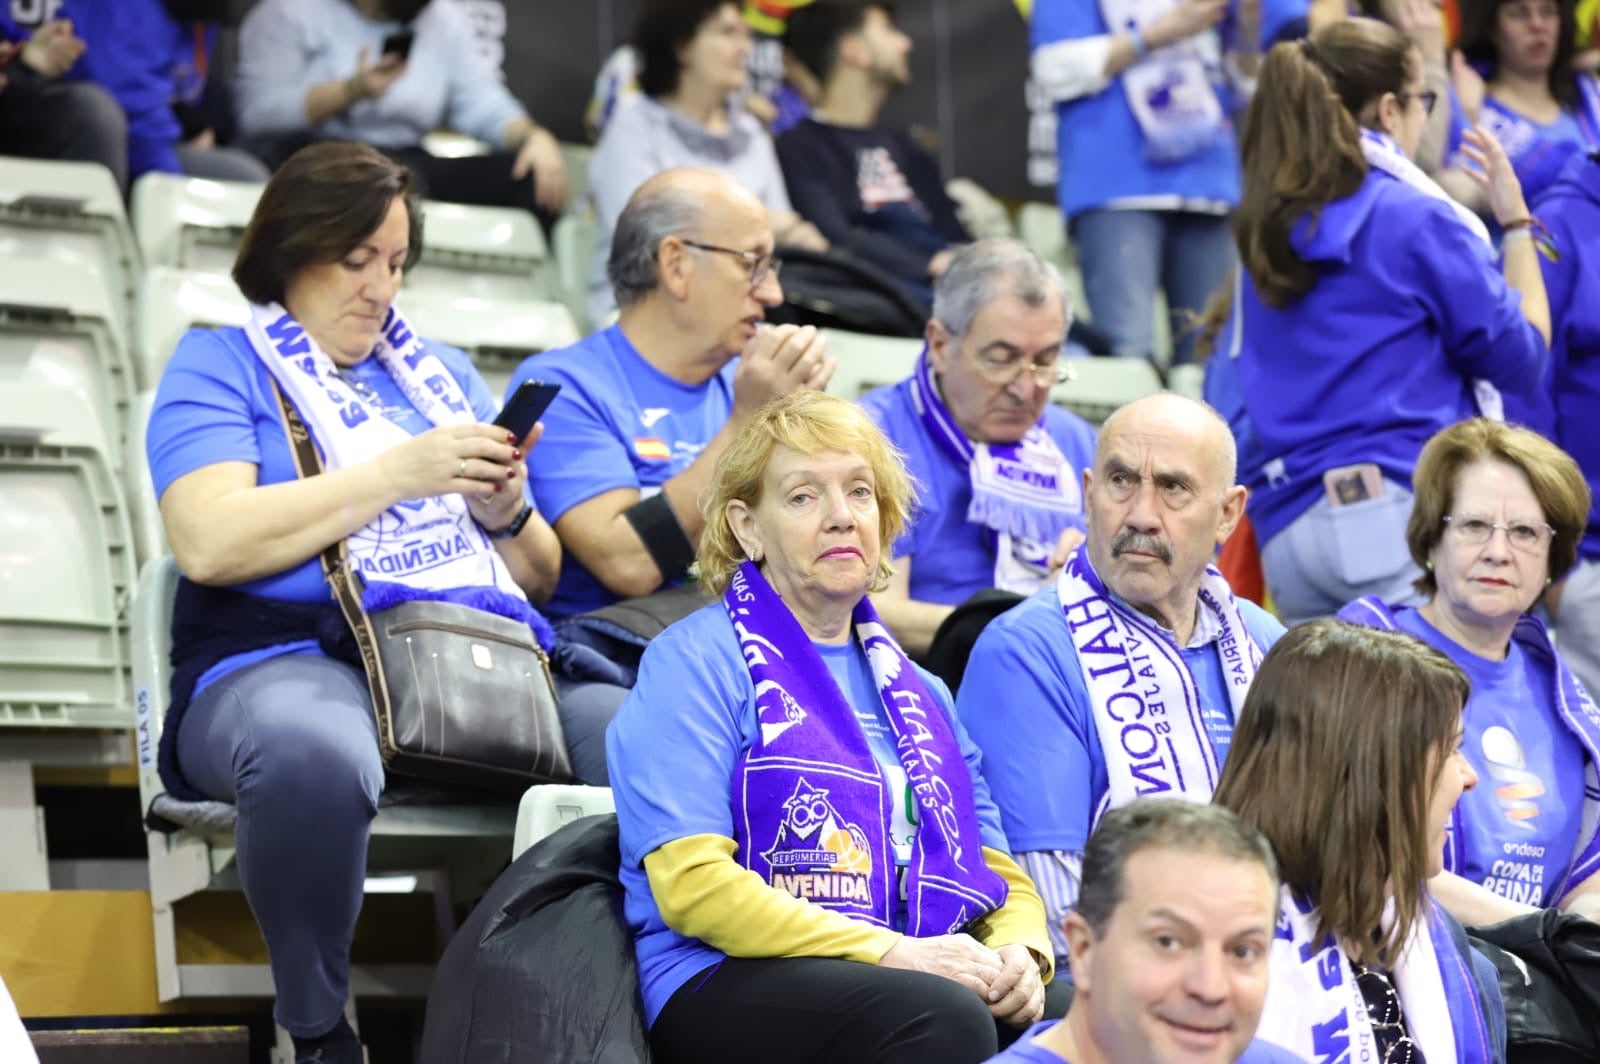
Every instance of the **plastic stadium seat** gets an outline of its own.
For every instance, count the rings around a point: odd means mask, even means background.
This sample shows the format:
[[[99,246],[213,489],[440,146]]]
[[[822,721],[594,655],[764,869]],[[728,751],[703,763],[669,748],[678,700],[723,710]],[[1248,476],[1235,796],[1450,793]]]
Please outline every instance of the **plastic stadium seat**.
[[[566,214],[556,221],[553,232],[555,259],[561,298],[581,328],[585,325],[588,287],[588,274],[595,244],[598,239],[598,222],[591,208]]]
[[[431,291],[485,298],[546,299],[555,297],[555,282],[548,248],[542,231],[532,214],[519,208],[497,208],[428,201],[425,205],[425,239],[423,256],[406,277],[407,291]]]
[[[63,387],[20,383],[0,388],[0,724],[55,727],[126,728],[131,725],[124,612],[137,576],[125,504],[99,427],[73,392]]]
[[[1204,368],[1200,365],[1192,363],[1171,367],[1168,372],[1168,383],[1171,391],[1195,399],[1203,399]]]
[[[155,401],[155,390],[147,390],[136,397],[130,411],[127,439],[129,457],[123,473],[124,489],[136,557],[140,565],[168,554],[168,546],[145,450],[145,440],[149,417]]]
[[[502,395],[515,368],[529,355],[571,345],[581,337],[568,309],[559,303],[522,299],[491,299],[426,289],[404,292],[398,303],[418,332],[424,336],[462,348],[472,356],[475,365],[498,397]]]
[[[1097,426],[1119,407],[1133,400],[1163,390],[1159,373],[1153,365],[1143,359],[1097,357],[1075,360],[1069,364],[1074,378],[1052,388],[1052,401],[1071,410]]]
[[[85,282],[85,272],[95,273],[94,267],[51,259],[0,256],[0,385],[34,382],[67,388],[79,399],[78,421],[97,421],[104,452],[114,467],[122,466],[125,416],[136,388],[120,319],[101,284]]]
[[[837,362],[836,370],[828,387],[829,393],[853,400],[880,386],[895,383],[909,376],[915,366],[923,346],[923,340],[880,336],[829,329],[827,333],[827,351]]]
[[[141,259],[118,187],[109,171],[95,163],[44,161],[0,156],[0,260],[23,256],[47,258],[97,270],[123,332],[130,331]]]
[[[138,179],[132,190],[132,216],[134,229],[148,266],[170,266],[226,274],[231,270],[235,252],[264,186],[256,183],[224,182],[152,172]]]
[[[156,759],[169,698],[172,609],[179,573],[173,558],[160,558],[143,566],[131,614],[137,736],[142,809],[177,829],[169,832],[146,830],[159,999],[270,996],[274,989],[266,964],[190,963],[179,958],[178,901],[211,890],[237,890],[233,833],[235,818],[233,806],[216,801],[182,802],[164,793]],[[484,805],[416,801],[418,792],[390,783],[374,820],[368,858],[369,873],[436,871],[436,894],[453,878],[460,878],[463,897],[477,897],[505,864],[505,849],[516,827],[516,807],[509,801]],[[425,996],[431,975],[431,964],[357,964],[351,971],[351,996]],[[454,927],[437,928],[443,941]]]
[[[594,151],[593,147],[583,144],[561,142],[560,149],[566,166],[568,197],[564,214],[582,213],[590,209],[587,197],[589,184],[588,174]]]
[[[610,787],[558,784],[533,786],[524,793],[519,806],[511,855],[513,861],[529,848],[566,824],[587,816],[612,813],[616,810]]]
[[[152,267],[146,271],[140,294],[139,311],[140,331],[137,345],[137,360],[143,387],[153,388],[158,384],[163,368],[183,336],[190,328],[209,328],[245,324],[249,317],[248,303],[228,276],[166,267]]]

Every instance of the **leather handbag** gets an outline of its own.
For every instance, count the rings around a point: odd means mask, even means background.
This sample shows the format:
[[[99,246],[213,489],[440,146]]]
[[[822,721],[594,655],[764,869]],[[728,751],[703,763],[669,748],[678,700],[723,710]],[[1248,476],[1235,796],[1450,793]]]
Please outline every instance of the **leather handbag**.
[[[482,610],[452,602],[412,600],[368,613],[363,607],[363,580],[350,564],[345,540],[339,540],[320,554],[325,576],[357,642],[372,698],[382,761],[389,772],[461,786],[520,791],[534,784],[571,781],[572,774],[548,658],[526,624]],[[308,477],[322,473],[321,459],[302,419],[274,384],[299,476]]]

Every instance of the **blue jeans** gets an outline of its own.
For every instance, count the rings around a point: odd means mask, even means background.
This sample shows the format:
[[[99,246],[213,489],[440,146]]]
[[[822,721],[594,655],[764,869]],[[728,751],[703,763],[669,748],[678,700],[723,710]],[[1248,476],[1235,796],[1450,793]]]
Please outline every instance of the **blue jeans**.
[[[1235,248],[1227,217],[1186,211],[1094,210],[1080,213],[1069,221],[1069,234],[1076,244],[1085,293],[1094,323],[1110,336],[1115,354],[1126,357],[1154,358],[1154,301],[1157,290],[1165,291],[1171,323],[1174,365],[1192,361],[1196,320],[1235,262]]]
[[[292,1035],[304,1038],[323,1034],[338,1022],[348,994],[351,943],[362,902],[370,827],[385,780],[366,677],[358,668],[320,655],[294,654],[270,658],[235,671],[210,684],[185,712],[178,735],[178,759],[185,777],[204,793],[237,806],[236,861],[243,890],[267,946],[276,992],[274,1019]]]

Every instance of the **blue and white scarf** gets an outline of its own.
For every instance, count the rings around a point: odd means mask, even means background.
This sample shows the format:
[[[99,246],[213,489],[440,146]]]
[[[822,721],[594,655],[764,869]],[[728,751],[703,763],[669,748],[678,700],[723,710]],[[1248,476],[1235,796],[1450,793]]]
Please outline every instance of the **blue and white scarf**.
[[[1586,761],[1578,849],[1561,879],[1551,885],[1546,897],[1553,905],[1570,890],[1600,870],[1600,710],[1560,655],[1541,621],[1529,614],[1519,618],[1511,637],[1531,657],[1551,664],[1554,677],[1553,703],[1567,729],[1583,749]],[[1392,631],[1399,631],[1392,607],[1370,595],[1347,605],[1339,614],[1339,619]],[[1453,812],[1444,855],[1446,869],[1456,874],[1467,865],[1460,803]]]
[[[1220,66],[1221,58],[1217,35],[1209,31],[1146,54],[1123,72],[1120,79],[1127,100],[1142,133],[1145,156],[1154,162],[1176,162],[1209,148],[1224,132],[1224,114],[1207,69]],[[1102,17],[1112,34],[1145,29],[1182,0],[1099,0]]]
[[[555,644],[552,631],[532,607],[458,493],[399,502],[347,538],[348,557],[365,578],[364,606],[371,611],[411,598],[448,599],[528,622],[547,650]],[[364,394],[340,375],[334,362],[282,306],[253,304],[246,332],[253,349],[306,424],[328,470],[347,468],[372,460],[412,437],[406,430],[385,417],[377,397]],[[391,307],[372,355],[387,370],[409,402],[434,425],[473,423],[477,419],[453,374],[415,334],[397,308]]]
[[[1146,616],[1112,598],[1081,547],[1070,556],[1059,578],[1058,593],[1092,710],[1107,769],[1109,788],[1095,810],[1095,823],[1109,810],[1153,794],[1209,802],[1219,777],[1220,763],[1212,736],[1220,731],[1230,735],[1263,655],[1244,622],[1230,587],[1217,569],[1207,567],[1198,595],[1198,608],[1211,614],[1221,629],[1216,648],[1225,669],[1232,721],[1208,720],[1197,685],[1170,633]]]
[[[847,699],[796,618],[753,563],[742,563],[723,597],[754,685],[758,725],[757,738],[735,767],[731,797],[739,862],[777,889],[869,923],[892,928],[897,901],[895,863],[890,831],[894,794]],[[985,864],[971,776],[943,705],[929,692],[864,595],[854,611],[851,624],[872,669],[905,778],[919,810],[906,872],[907,934],[918,938],[953,933],[1005,903],[1009,887]]]
[[[1398,145],[1387,134],[1363,127],[1360,132],[1362,150],[1368,164],[1421,192],[1448,205],[1459,221],[1481,240],[1492,256],[1493,241],[1485,224],[1475,213],[1452,197],[1399,149]],[[1498,390],[1489,380],[1477,379],[1473,381],[1474,396],[1480,415],[1493,420],[1504,421],[1504,402]]]
[[[1369,1012],[1351,965],[1332,935],[1317,940],[1318,911],[1285,886],[1269,963],[1270,985],[1256,1037],[1311,1061],[1379,1061]],[[1496,1058],[1495,1046],[1477,994],[1470,958],[1459,953],[1445,920],[1431,899],[1424,898],[1421,911],[1390,975],[1410,1034],[1430,1064],[1491,1064]],[[1393,926],[1393,901],[1385,910],[1384,927]]]
[[[1049,577],[1051,555],[1061,534],[1069,528],[1081,527],[1083,510],[1079,471],[1072,468],[1041,419],[1015,444],[975,443],[966,436],[938,392],[926,346],[911,380],[911,397],[925,430],[946,453],[968,469],[972,492],[966,520],[990,529],[996,561],[992,585],[1027,596],[1042,587]]]

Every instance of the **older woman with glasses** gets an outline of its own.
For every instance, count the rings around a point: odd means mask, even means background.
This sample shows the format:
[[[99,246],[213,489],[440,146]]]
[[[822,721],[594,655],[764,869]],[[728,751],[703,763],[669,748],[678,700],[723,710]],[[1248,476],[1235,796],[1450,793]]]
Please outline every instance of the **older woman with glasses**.
[[[902,528],[911,500],[911,481],[893,448],[857,405],[805,390],[766,404],[723,452],[705,499],[699,579],[719,600],[667,629],[645,650],[637,684],[609,729],[607,747],[621,836],[622,872],[654,1059],[663,1063],[721,1061],[977,1064],[995,1053],[1000,1027],[1017,1032],[1041,1017],[1052,962],[1042,906],[1030,881],[1011,858],[973,746],[954,715],[948,690],[906,658],[866,598],[889,575],[888,548]]]
[[[1595,918],[1600,915],[1600,795],[1595,776],[1600,759],[1600,713],[1557,651],[1542,623],[1529,613],[1547,586],[1572,569],[1590,505],[1590,491],[1574,460],[1533,431],[1475,418],[1450,427],[1429,440],[1415,469],[1416,498],[1406,533],[1411,555],[1424,570],[1416,585],[1427,599],[1420,607],[1395,607],[1374,598],[1358,599],[1339,615],[1345,620],[1408,632],[1447,654],[1471,679],[1472,694],[1465,711],[1463,754],[1488,786],[1465,797],[1453,815],[1443,872],[1429,884],[1433,895],[1465,924],[1484,925],[1540,908],[1557,906]]]

